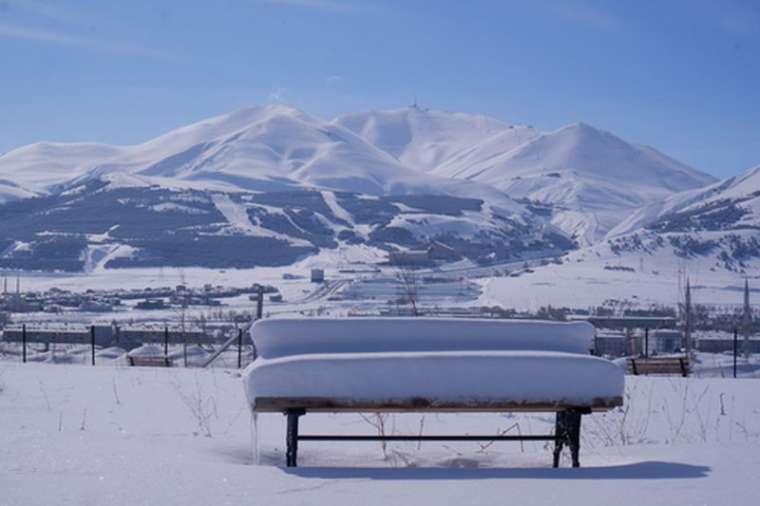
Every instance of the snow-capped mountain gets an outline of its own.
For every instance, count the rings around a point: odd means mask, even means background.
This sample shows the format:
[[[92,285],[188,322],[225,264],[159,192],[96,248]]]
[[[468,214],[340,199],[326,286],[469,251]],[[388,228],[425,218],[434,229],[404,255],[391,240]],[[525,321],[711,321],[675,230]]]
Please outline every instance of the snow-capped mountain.
[[[404,109],[351,114],[338,118],[336,122],[352,130],[414,169],[443,177],[482,182],[507,193],[510,197],[544,207],[554,224],[584,244],[590,244],[602,237],[638,208],[657,202],[674,193],[704,186],[716,180],[710,176],[695,170],[649,147],[631,144],[611,134],[580,123],[544,134],[531,127],[508,125],[485,117],[456,113],[444,113],[408,108]]]
[[[423,110],[417,107],[349,114],[328,122],[283,104],[242,109],[179,128],[141,144],[126,146],[44,143],[22,147],[0,156],[0,230],[5,236],[0,248],[8,266],[47,266],[51,251],[67,251],[66,267],[88,265],[181,265],[193,259],[171,251],[170,244],[192,244],[204,265],[265,265],[289,261],[319,249],[359,244],[387,250],[423,247],[436,242],[452,249],[452,256],[483,262],[566,251],[576,245],[591,245],[606,235],[623,236],[687,205],[707,198],[699,189],[715,180],[646,146],[636,146],[581,122],[546,134],[528,126],[510,125],[484,116]],[[221,258],[210,242],[206,254],[197,249],[206,236],[247,251],[266,249],[280,254]],[[723,186],[717,184],[704,191],[717,194]],[[137,217],[152,223],[142,228]]]
[[[538,137],[517,148],[494,157],[487,151],[481,159],[470,158],[463,169],[461,165],[445,165],[433,173],[440,175],[461,177],[487,183],[504,191],[511,197],[549,205],[553,210],[552,222],[588,245],[602,237],[635,209],[660,200],[674,193],[706,185],[716,180],[670,158],[649,147],[630,144],[607,132],[603,132],[583,123],[578,123]]]
[[[392,157],[346,130],[281,104],[246,109],[208,119],[173,131],[140,145],[118,147],[88,144],[37,144],[9,152],[0,158],[0,176],[34,192],[43,193],[54,186],[75,178],[106,175],[115,173],[160,179],[164,184],[201,183],[220,189],[234,190],[239,189],[256,190],[289,189],[306,185],[375,194],[399,194],[424,191],[429,193],[446,182],[431,176],[424,176],[408,170]]]
[[[550,174],[555,179],[560,179],[564,175],[575,175],[608,184],[620,185],[624,181],[647,190],[646,198],[660,198],[679,191],[705,185],[714,181],[712,177],[697,171],[660,153],[652,148],[632,145],[610,133],[602,131],[583,123],[578,123],[533,138],[514,149],[508,149],[496,157],[493,149],[488,149],[481,157],[475,150],[470,158],[441,166],[433,172],[446,176],[480,180],[504,188],[516,186],[512,180]],[[640,196],[636,194],[625,201],[630,202]],[[491,139],[482,144],[490,147]]]
[[[450,179],[413,170],[389,154],[336,123],[329,123],[290,107],[273,105],[236,111],[169,132],[143,144],[129,146],[37,144],[14,150],[0,157],[0,177],[5,177],[8,197],[21,199],[0,206],[0,267],[78,270],[95,266],[183,265],[226,266],[284,265],[323,249],[357,244],[382,250],[423,249],[434,243],[447,249],[449,258],[467,258],[479,262],[561,253],[574,244],[535,214],[497,190],[480,183]]]

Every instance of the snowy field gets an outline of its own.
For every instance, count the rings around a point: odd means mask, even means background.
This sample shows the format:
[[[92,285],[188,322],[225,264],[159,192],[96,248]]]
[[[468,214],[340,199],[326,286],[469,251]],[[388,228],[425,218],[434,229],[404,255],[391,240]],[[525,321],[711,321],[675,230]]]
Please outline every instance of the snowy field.
[[[609,252],[603,245],[594,249],[576,251],[565,257],[563,265],[552,264],[531,268],[534,272],[516,277],[491,277],[479,279],[483,291],[479,302],[483,305],[500,305],[505,307],[535,311],[542,306],[585,308],[601,305],[607,301],[624,301],[632,307],[647,308],[653,305],[665,305],[673,307],[681,300],[686,278],[690,279],[694,304],[718,305],[741,307],[744,279],[749,279],[751,288],[756,289],[759,270],[756,264],[749,265],[745,273],[732,272],[724,269],[713,269],[707,260],[690,259],[689,263],[664,254],[654,258],[648,255],[637,255],[617,256]]]
[[[160,369],[60,364],[16,364],[3,362],[0,371],[0,505],[60,504],[93,505],[178,504],[505,504],[632,504],[755,505],[760,489],[760,379],[650,378],[627,377],[626,406],[613,412],[584,418],[580,469],[550,469],[550,448],[542,443],[391,444],[383,451],[379,443],[302,443],[299,469],[283,469],[284,419],[279,415],[259,415],[255,437],[238,370],[222,369]],[[386,433],[538,433],[552,430],[552,417],[544,415],[472,414],[394,415],[385,420]],[[378,420],[354,415],[307,415],[302,421],[302,432],[373,433]],[[258,459],[254,458],[253,441],[258,441]]]

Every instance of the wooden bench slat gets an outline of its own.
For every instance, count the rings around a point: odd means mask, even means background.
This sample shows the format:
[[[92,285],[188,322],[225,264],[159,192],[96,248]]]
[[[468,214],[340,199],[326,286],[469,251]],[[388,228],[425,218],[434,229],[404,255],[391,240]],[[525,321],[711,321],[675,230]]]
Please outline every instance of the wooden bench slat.
[[[281,412],[287,409],[298,408],[306,409],[311,412],[509,412],[557,412],[572,409],[589,409],[593,411],[606,411],[623,404],[623,397],[593,399],[590,405],[576,405],[565,403],[499,401],[495,402],[438,402],[427,399],[416,398],[404,400],[384,401],[357,401],[350,399],[338,399],[322,397],[258,397],[256,401],[255,408],[257,412]]]

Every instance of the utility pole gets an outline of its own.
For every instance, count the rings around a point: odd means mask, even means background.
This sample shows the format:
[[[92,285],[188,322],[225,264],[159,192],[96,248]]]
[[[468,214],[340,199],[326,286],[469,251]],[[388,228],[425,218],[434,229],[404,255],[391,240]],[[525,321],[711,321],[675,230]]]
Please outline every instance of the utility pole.
[[[14,299],[13,307],[13,311],[20,312],[22,307],[21,299],[20,284],[20,278],[17,274],[16,285],[16,293]]]
[[[22,324],[22,362],[25,363],[27,362],[27,335],[26,324]]]
[[[752,323],[752,317],[750,303],[748,279],[745,278],[744,300],[743,323],[744,330],[743,343],[743,353],[746,359],[750,357],[750,346],[749,339]]]
[[[259,286],[257,292],[257,304],[256,319],[259,320],[263,318],[263,301],[264,295],[263,286]]]
[[[95,366],[95,347],[96,343],[95,332],[95,326],[91,325],[90,329],[91,345],[91,365]]]
[[[242,329],[237,329],[238,339],[238,368],[239,370],[242,366],[242,338],[243,334]]]
[[[738,331],[736,326],[733,331],[733,377],[736,378],[737,376],[737,355],[738,349],[737,351]]]
[[[684,319],[684,348],[687,356],[691,356],[691,294],[690,281],[687,277],[686,286],[684,310],[685,312]]]

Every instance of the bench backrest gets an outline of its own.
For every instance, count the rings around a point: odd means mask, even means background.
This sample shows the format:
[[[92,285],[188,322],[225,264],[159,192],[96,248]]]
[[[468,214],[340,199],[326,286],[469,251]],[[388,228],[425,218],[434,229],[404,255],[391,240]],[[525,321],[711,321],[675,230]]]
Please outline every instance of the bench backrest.
[[[297,319],[266,319],[257,321],[251,328],[251,335],[258,357],[273,358],[292,355],[338,353],[427,351],[481,351],[516,350],[553,351],[588,354],[593,345],[594,327],[586,322],[558,322],[523,320],[497,320],[442,318],[342,318],[328,319],[301,318]]]

